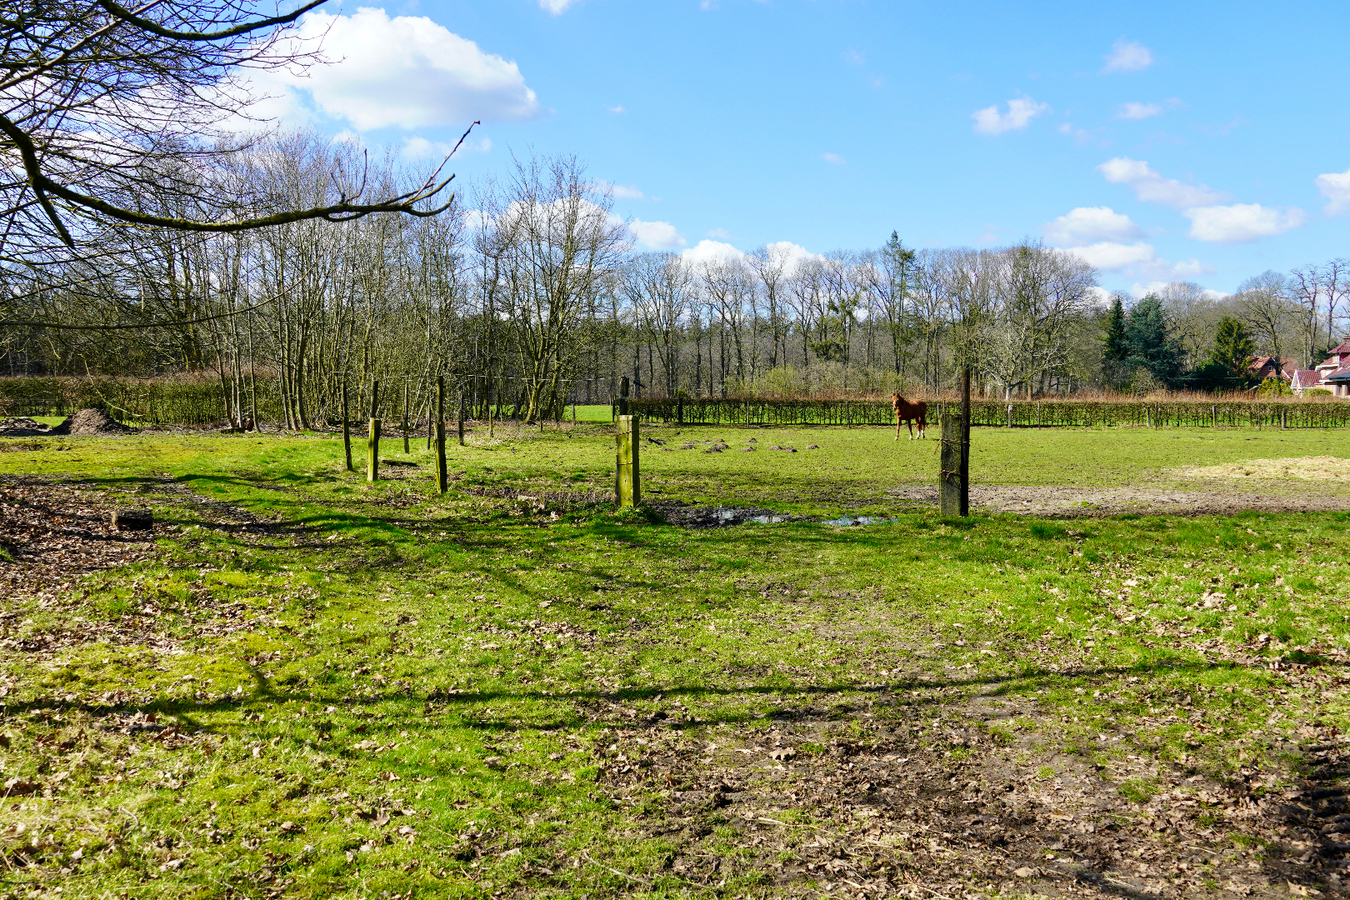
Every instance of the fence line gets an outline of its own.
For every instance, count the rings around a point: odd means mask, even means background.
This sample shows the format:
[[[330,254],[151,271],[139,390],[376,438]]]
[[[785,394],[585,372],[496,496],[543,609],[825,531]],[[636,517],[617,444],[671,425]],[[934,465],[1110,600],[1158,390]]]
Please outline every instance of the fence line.
[[[1350,401],[1275,399],[1267,401],[1233,400],[1198,401],[978,400],[971,403],[971,425],[983,427],[1258,427],[1325,428],[1350,426]],[[836,425],[855,426],[895,424],[891,404],[885,401],[841,400],[834,401],[698,398],[630,400],[630,411],[646,419],[690,425]],[[957,406],[954,401],[933,401],[928,404],[929,420],[934,423],[947,406]]]

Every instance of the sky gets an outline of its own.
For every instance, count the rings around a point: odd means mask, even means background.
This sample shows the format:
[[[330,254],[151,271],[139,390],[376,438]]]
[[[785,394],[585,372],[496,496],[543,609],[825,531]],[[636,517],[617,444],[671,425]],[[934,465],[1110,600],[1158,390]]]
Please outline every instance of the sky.
[[[258,109],[288,127],[308,127],[390,149],[411,165],[434,165],[473,120],[482,120],[450,166],[461,180],[508,175],[513,157],[576,155],[592,179],[612,185],[615,212],[630,221],[637,248],[707,255],[787,241],[812,253],[879,248],[894,230],[908,247],[997,247],[1028,239],[1073,251],[1098,268],[1103,288],[1141,293],[1170,280],[1193,281],[1217,293],[1234,292],[1245,278],[1350,256],[1350,3],[1340,0],[1276,3],[1241,0],[1136,0],[1130,4],[859,0],[392,0],[382,5],[332,1],[301,21],[299,32],[320,42],[327,62],[304,72],[262,74],[254,87],[268,96]]]

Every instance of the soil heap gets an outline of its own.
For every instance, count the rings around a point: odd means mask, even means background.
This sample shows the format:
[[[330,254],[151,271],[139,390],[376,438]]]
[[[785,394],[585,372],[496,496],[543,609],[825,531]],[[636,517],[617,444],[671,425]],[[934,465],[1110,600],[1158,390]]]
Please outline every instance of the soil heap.
[[[55,434],[67,434],[76,436],[109,435],[132,433],[136,430],[117,421],[101,409],[80,409],[51,431]]]
[[[12,417],[10,418],[0,419],[0,437],[22,437],[46,435],[53,433],[51,426],[38,422],[28,417]]]

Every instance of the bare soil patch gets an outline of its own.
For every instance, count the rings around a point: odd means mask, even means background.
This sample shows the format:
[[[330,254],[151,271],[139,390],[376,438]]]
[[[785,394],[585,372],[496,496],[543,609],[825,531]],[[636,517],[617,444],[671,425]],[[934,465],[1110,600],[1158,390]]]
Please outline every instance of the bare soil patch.
[[[1123,514],[1224,515],[1247,511],[1286,512],[1335,511],[1347,508],[1347,497],[1320,493],[1303,488],[1292,490],[1281,484],[1269,484],[1264,487],[1248,486],[1238,491],[1228,486],[1193,490],[1141,487],[1118,488],[999,485],[972,485],[970,495],[972,508],[992,512],[1004,512],[1051,517],[1106,516]],[[938,493],[936,486],[910,485],[889,490],[885,493],[905,510],[937,507]]]
[[[1133,898],[1345,896],[1350,845],[1341,840],[1350,785],[1350,742],[1334,731],[1307,729],[1307,743],[1286,751],[1311,763],[1311,775],[1291,790],[1270,790],[1271,774],[1246,768],[1221,782],[1180,765],[1117,753],[1106,766],[1058,750],[1054,720],[1030,702],[1011,698],[948,696],[941,690],[922,697],[880,693],[851,707],[784,709],[763,727],[684,732],[680,711],[601,736],[599,788],[624,806],[647,803],[649,832],[674,844],[667,870],[695,885],[713,886],[730,877],[762,873],[766,896],[924,897],[1023,896]],[[1018,732],[1004,726],[1018,716],[1038,719],[1036,732]],[[1128,735],[1106,735],[1104,741],[1128,741]]]

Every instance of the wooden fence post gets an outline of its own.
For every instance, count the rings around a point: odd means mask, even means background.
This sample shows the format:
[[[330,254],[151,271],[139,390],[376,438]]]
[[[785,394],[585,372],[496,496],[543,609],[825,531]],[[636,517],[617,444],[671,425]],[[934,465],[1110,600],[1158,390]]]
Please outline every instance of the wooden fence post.
[[[965,518],[969,513],[969,458],[971,415],[970,392],[970,367],[963,367],[962,382],[960,463],[959,515]]]
[[[435,427],[435,437],[437,460],[437,487],[440,494],[446,493],[448,486],[448,470],[445,447],[444,396],[444,376],[437,376],[437,411]]]
[[[405,380],[404,385],[402,419],[403,449],[405,454],[410,454],[409,431],[409,383]]]
[[[461,447],[465,445],[464,432],[464,424],[466,416],[466,408],[467,400],[462,390],[459,395],[459,401],[457,425],[458,443]]]
[[[348,400],[348,390],[345,372],[342,379],[341,392],[343,440],[344,444],[345,460],[347,471],[354,471],[351,446],[350,423]]]
[[[962,481],[961,476],[961,420],[959,416],[948,414],[941,417],[940,460],[939,485],[940,493],[940,513],[947,517],[957,517],[963,515],[961,508]]]
[[[627,376],[623,376],[620,383],[619,397],[617,403],[617,409],[616,416],[621,417],[629,415],[629,380]]]
[[[632,506],[640,503],[639,430],[638,416],[620,415],[618,419],[618,430],[616,434],[616,502],[619,507]]]
[[[379,460],[378,455],[381,425],[381,421],[378,417],[379,380],[375,379],[372,383],[370,416],[369,421],[367,473],[367,482],[374,482],[378,480],[378,474]]]

